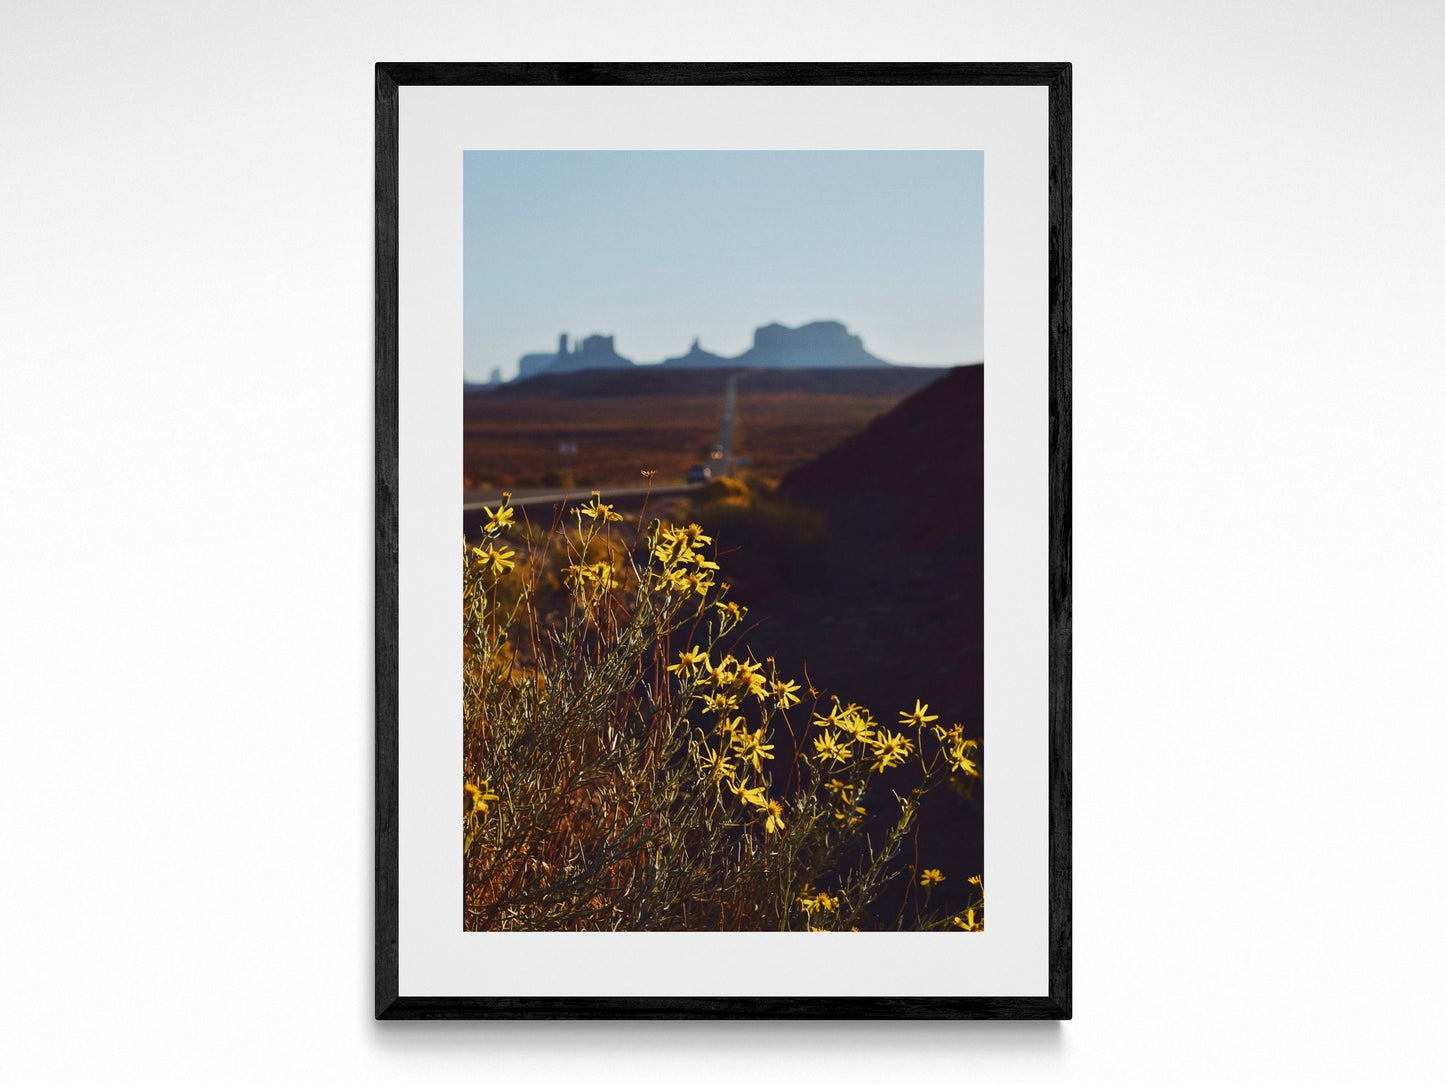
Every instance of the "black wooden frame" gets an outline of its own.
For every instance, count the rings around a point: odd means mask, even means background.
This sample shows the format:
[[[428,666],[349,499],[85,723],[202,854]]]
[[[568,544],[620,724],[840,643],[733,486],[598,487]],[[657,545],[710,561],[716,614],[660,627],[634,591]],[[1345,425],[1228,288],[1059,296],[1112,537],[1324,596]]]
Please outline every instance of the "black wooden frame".
[[[375,313],[376,509],[375,1011],[378,1019],[520,1019],[841,1018],[1069,1019],[1071,1010],[1071,65],[1067,63],[378,63],[375,72],[376,309]],[[503,84],[816,85],[1039,85],[1048,87],[1049,196],[1049,770],[1049,994],[1029,997],[462,997],[400,996],[398,926],[398,742],[398,468],[398,88],[403,85],[499,85]]]

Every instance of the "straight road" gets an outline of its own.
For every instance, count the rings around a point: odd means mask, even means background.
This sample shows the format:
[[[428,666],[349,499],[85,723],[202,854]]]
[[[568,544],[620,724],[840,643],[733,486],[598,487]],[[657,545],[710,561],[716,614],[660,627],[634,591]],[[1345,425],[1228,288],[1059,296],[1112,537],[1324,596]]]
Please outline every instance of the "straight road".
[[[510,504],[515,507],[522,507],[557,504],[565,501],[570,504],[589,502],[594,491],[599,493],[603,501],[641,497],[648,494],[657,497],[680,495],[702,488],[701,484],[676,484],[651,487],[644,485],[595,489],[591,487],[560,490],[513,490]],[[501,501],[501,491],[472,491],[464,494],[463,512],[479,511],[488,506],[495,508]]]
[[[719,474],[724,477],[731,477],[734,467],[733,441],[734,437],[734,423],[736,407],[736,395],[738,374],[733,374],[729,378],[726,388],[723,414],[718,436],[717,449],[722,455],[719,461]]]

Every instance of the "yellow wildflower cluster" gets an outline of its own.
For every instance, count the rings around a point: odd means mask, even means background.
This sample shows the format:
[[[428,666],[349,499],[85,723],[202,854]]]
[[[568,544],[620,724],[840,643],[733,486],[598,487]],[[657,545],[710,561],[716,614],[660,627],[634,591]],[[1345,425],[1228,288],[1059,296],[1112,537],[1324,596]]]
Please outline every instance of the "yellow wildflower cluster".
[[[591,563],[581,563],[567,566],[563,571],[570,582],[579,589],[595,588],[599,590],[613,590],[620,584],[615,569],[610,562],[602,561]]]
[[[782,801],[769,796],[763,762],[775,759],[766,722],[772,708],[785,709],[798,703],[799,683],[779,678],[769,659],[765,675],[765,664],[726,653],[715,663],[708,649],[694,644],[679,652],[667,671],[679,677],[684,697],[718,719],[709,733],[699,730],[690,748],[699,778],[720,788],[724,782],[743,807],[758,816],[766,833],[772,834],[786,828]],[[711,541],[695,527],[688,529],[663,528],[658,537],[667,561],[694,561],[686,555],[693,543]],[[749,696],[757,701],[764,718],[753,728],[740,710]]]
[[[784,810],[781,802],[768,796],[765,783],[749,786],[744,778],[728,779],[728,787],[739,799],[745,808],[752,807],[759,816],[763,818],[765,831],[770,834],[786,827],[783,817]]]
[[[867,759],[870,770],[880,772],[904,763],[915,750],[914,742],[906,735],[892,732],[878,725],[867,710],[851,703],[845,707],[835,698],[832,710],[826,715],[814,714],[813,725],[824,728],[822,735],[814,739],[814,751],[819,760],[832,765],[836,771],[856,755]]]
[[[783,804],[768,795],[766,779],[750,778],[745,772],[746,768],[761,777],[764,761],[773,759],[773,745],[768,743],[765,726],[750,731],[743,716],[724,716],[712,731],[718,740],[718,747],[714,748],[703,741],[696,741],[692,747],[693,759],[700,778],[718,787],[725,783],[745,809],[751,809],[762,819],[765,832],[771,834],[785,827]]]
[[[680,528],[660,524],[651,542],[652,557],[662,565],[661,569],[653,571],[652,576],[667,590],[685,594],[691,591],[703,596],[716,585],[712,572],[719,570],[719,565],[705,556],[699,549],[713,542],[696,523]]]
[[[818,761],[836,771],[842,770],[856,756],[859,764],[866,763],[870,771],[881,772],[905,763],[918,752],[926,729],[938,742],[938,751],[951,771],[979,775],[977,765],[971,755],[977,751],[978,743],[972,739],[965,739],[963,727],[956,724],[947,728],[926,725],[937,721],[938,715],[929,714],[929,705],[916,700],[914,710],[900,712],[900,726],[917,727],[916,738],[904,732],[895,732],[878,724],[867,710],[851,703],[844,707],[836,698],[828,715],[814,714],[813,725],[824,729],[813,741],[813,751]],[[931,773],[936,756],[926,759],[925,768]]]
[[[801,688],[796,682],[779,678],[774,669],[764,675],[764,664],[752,659],[741,660],[729,653],[714,664],[709,652],[696,645],[678,653],[678,661],[666,667],[670,673],[678,674],[689,686],[697,685],[697,696],[705,711],[726,716],[741,705],[744,698],[750,695],[759,701],[766,702],[770,699],[782,710],[800,703],[798,694]]]
[[[516,552],[504,546],[498,546],[494,540],[506,529],[514,525],[514,511],[510,504],[511,493],[503,492],[500,506],[494,511],[489,507],[483,506],[489,521],[481,529],[486,542],[485,546],[472,547],[472,555],[480,567],[496,576],[501,576],[511,571],[516,565]]]
[[[811,682],[786,680],[772,657],[760,660],[739,643],[748,609],[727,598],[710,536],[698,524],[610,530],[623,517],[597,493],[549,531],[519,522],[507,494],[465,546],[464,838],[468,928],[639,928],[654,921],[708,928],[780,928],[821,932],[903,924],[903,911],[879,910],[880,892],[899,871],[914,900],[914,928],[982,930],[983,896],[954,900],[942,869],[907,866],[907,838],[923,796],[952,772],[977,775],[978,743],[965,738],[962,726],[943,726],[921,699],[884,726],[865,708],[833,698],[825,715]],[[646,913],[622,887],[654,867],[687,892],[682,911]],[[557,802],[548,777],[525,766],[555,762],[575,775],[602,757],[608,770],[589,774],[582,800]],[[893,786],[901,813],[888,817],[887,784],[878,775],[903,765],[909,778]],[[578,678],[586,683],[586,711],[573,710]],[[806,711],[813,726],[797,727],[791,710]],[[688,873],[695,857],[709,878]]]

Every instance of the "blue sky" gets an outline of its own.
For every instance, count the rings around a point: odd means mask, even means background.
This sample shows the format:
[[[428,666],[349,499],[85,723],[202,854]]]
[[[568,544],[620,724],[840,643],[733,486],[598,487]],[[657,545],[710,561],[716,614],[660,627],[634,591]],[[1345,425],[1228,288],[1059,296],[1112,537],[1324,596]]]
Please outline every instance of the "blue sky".
[[[700,152],[480,151],[464,154],[464,353],[467,378],[482,381],[495,366],[510,379],[521,354],[554,350],[558,335],[614,334],[618,352],[640,363],[685,353],[695,335],[709,351],[730,356],[751,346],[753,328],[776,321],[792,326],[819,319],[841,319],[879,358],[907,364],[951,365],[983,358],[983,160],[981,151]]]

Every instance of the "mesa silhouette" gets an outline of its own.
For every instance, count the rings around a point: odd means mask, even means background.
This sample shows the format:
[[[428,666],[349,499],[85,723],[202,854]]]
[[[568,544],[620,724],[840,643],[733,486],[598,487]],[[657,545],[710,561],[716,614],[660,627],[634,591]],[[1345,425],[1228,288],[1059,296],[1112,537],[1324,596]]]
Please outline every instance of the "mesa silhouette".
[[[671,368],[847,369],[889,367],[892,363],[882,360],[865,349],[860,336],[849,332],[844,323],[834,320],[819,320],[794,328],[777,323],[755,328],[752,347],[733,358],[706,351],[695,337],[687,353],[661,361],[660,366]],[[572,347],[566,333],[562,333],[555,352],[526,354],[519,359],[518,381],[542,375],[594,369],[628,369],[638,364],[616,352],[614,336],[589,335]]]

